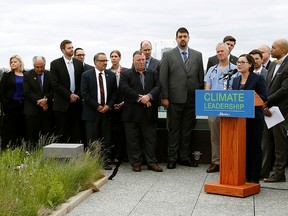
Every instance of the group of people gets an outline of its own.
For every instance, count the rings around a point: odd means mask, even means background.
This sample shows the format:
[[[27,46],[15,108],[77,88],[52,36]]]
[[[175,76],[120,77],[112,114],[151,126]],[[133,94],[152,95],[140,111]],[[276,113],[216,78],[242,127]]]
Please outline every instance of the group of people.
[[[63,56],[51,62],[49,71],[45,70],[46,59],[41,56],[34,56],[33,61],[34,70],[25,72],[23,62],[19,56],[15,55],[10,58],[11,71],[4,74],[0,82],[0,98],[2,110],[5,115],[5,126],[2,133],[2,146],[12,145],[19,146],[22,137],[34,145],[40,134],[56,134],[59,142],[84,143],[90,144],[96,140],[100,139],[102,143],[103,160],[105,169],[111,169],[111,163],[120,163],[125,149],[133,171],[140,172],[143,164],[147,163],[147,169],[158,172],[164,171],[158,164],[155,151],[156,147],[156,131],[159,105],[164,106],[167,110],[168,144],[168,169],[175,169],[177,164],[190,167],[199,165],[191,160],[190,145],[194,143],[191,139],[192,131],[196,124],[195,105],[195,90],[199,89],[214,90],[227,90],[231,89],[244,90],[255,90],[264,102],[263,107],[255,107],[255,118],[247,119],[246,164],[246,173],[247,181],[258,183],[261,177],[266,182],[274,182],[285,181],[285,167],[287,163],[288,143],[287,145],[288,81],[288,42],[284,39],[278,39],[272,44],[271,55],[279,61],[270,63],[270,46],[263,45],[247,54],[240,55],[239,59],[231,54],[237,40],[231,36],[225,37],[222,43],[217,44],[215,56],[209,58],[207,66],[207,74],[204,73],[202,54],[188,46],[190,38],[188,30],[182,26],[176,32],[177,47],[163,53],[161,61],[152,57],[152,44],[148,41],[141,41],[140,49],[134,52],[132,58],[133,63],[130,69],[120,66],[121,54],[118,50],[111,51],[110,56],[112,67],[107,69],[108,60],[106,54],[102,52],[97,53],[93,58],[95,66],[91,66],[85,63],[85,51],[81,48],[74,49],[71,40],[63,40],[59,46]],[[219,149],[220,144],[219,117],[207,117],[211,133],[212,157],[207,172],[218,172],[220,168]],[[268,130],[264,122],[264,115],[269,117],[273,114],[268,109],[273,106],[278,106],[286,120]],[[223,74],[237,69],[228,81],[222,78]],[[274,165],[274,171],[270,174]]]
[[[248,182],[257,183],[261,180],[265,182],[281,182],[286,181],[285,174],[285,168],[287,164],[288,149],[287,130],[287,109],[288,102],[287,98],[288,88],[288,60],[287,56],[288,50],[288,41],[285,39],[279,39],[274,41],[271,48],[266,45],[262,45],[257,49],[252,50],[249,54],[242,54],[238,58],[230,54],[236,43],[236,39],[231,36],[226,36],[221,43],[217,44],[216,49],[217,55],[209,58],[205,78],[205,90],[254,90],[260,97],[264,101],[264,106],[255,106],[255,118],[246,118],[246,178]],[[219,151],[220,145],[220,121],[219,117],[209,116],[208,121],[211,134],[211,163],[206,171],[207,173],[218,172],[220,168],[220,155]],[[264,116],[272,117],[272,112],[268,109],[274,106],[278,106],[284,118],[284,121],[269,129],[267,127],[264,120]],[[238,69],[229,78],[223,79],[224,74],[228,74],[235,69]],[[270,62],[270,55],[277,60]]]

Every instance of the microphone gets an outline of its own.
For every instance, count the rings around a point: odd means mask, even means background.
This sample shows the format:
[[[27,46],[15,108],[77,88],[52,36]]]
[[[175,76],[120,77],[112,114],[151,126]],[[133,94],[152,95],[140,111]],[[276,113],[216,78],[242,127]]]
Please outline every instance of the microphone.
[[[227,73],[223,74],[223,76],[219,79],[223,79],[231,76],[238,72],[238,70],[236,69],[230,69]]]

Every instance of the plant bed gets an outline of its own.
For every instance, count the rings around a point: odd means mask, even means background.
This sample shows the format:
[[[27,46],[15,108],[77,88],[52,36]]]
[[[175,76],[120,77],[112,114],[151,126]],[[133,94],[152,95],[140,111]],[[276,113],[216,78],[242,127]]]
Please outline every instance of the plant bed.
[[[66,201],[71,197],[80,192],[94,187],[92,183],[104,176],[101,174],[102,165],[99,154],[100,142],[96,141],[93,145],[95,150],[86,150],[84,154],[75,158],[67,160],[51,159],[43,159],[43,149],[40,144],[37,149],[27,151],[24,143],[22,148],[10,148],[0,153],[0,209],[1,215],[32,215],[46,215],[54,210],[58,206]],[[51,143],[54,142],[46,138],[44,143]]]

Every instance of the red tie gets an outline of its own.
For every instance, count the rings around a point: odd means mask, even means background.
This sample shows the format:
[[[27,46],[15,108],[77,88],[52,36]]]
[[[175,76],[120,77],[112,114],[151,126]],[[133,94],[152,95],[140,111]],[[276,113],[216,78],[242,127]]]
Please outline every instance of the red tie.
[[[105,105],[105,101],[104,88],[103,84],[102,73],[99,73],[99,83],[100,91],[101,105],[104,106]]]

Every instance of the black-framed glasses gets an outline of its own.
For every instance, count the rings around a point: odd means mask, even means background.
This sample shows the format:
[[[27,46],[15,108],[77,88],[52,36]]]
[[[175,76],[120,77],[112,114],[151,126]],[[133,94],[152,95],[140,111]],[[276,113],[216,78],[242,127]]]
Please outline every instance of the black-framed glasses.
[[[77,54],[76,56],[78,57],[83,56],[84,58],[85,54]]]
[[[244,65],[246,63],[250,63],[246,61],[247,62],[243,61],[237,61],[236,64]]]

